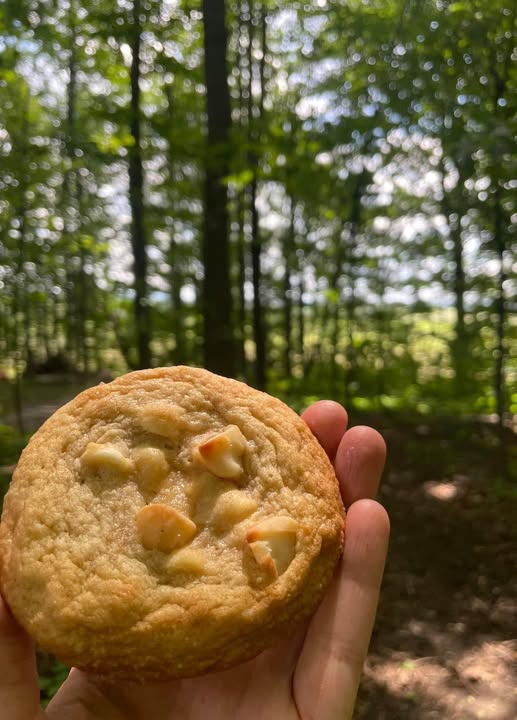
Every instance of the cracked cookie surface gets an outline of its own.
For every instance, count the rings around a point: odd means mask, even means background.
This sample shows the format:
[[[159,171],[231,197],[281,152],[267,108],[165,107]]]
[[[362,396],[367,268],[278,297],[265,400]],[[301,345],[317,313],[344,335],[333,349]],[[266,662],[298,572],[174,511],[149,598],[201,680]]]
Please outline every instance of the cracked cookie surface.
[[[140,681],[188,676],[225,668],[255,656],[313,611],[332,575],[343,546],[344,513],[335,474],[327,457],[303,421],[282,402],[243,384],[196,368],[176,367],[133,372],[84,392],[54,414],[33,437],[23,453],[5,499],[0,532],[1,588],[16,618],[41,645],[67,663],[107,677]]]

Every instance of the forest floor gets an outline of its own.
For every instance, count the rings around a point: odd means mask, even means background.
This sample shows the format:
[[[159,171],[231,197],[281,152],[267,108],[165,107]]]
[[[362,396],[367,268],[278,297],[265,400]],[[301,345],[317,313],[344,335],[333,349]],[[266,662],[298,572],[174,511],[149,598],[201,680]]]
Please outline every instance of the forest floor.
[[[355,720],[515,720],[517,716],[517,482],[503,482],[497,479],[500,451],[493,428],[487,424],[443,419],[432,422],[406,423],[369,419],[380,429],[388,444],[389,459],[379,499],[389,511],[392,525],[391,542],[376,625],[358,699]],[[515,434],[507,432],[508,462],[515,467],[517,444]]]
[[[382,432],[388,444],[388,462],[379,499],[389,511],[392,524],[392,536],[377,620],[360,691],[354,720],[515,720],[517,716],[517,574],[515,564],[517,544],[517,482],[502,481],[499,476],[501,453],[494,428],[486,423],[445,418],[432,420],[352,416],[352,421],[372,424]],[[61,395],[26,408],[26,426],[32,430],[72,395],[64,387]],[[43,696],[51,694],[63,674],[63,667],[54,667],[45,656],[40,664]],[[507,461],[514,471],[517,464],[517,435],[507,431]]]

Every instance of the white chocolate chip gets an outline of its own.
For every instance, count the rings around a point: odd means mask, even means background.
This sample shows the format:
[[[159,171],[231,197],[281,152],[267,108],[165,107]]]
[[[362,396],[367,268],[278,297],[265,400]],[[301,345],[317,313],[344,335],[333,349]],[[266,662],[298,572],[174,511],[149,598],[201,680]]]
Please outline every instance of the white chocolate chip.
[[[293,559],[296,551],[298,524],[294,519],[286,516],[279,516],[266,519],[253,526],[246,534],[246,540],[255,559],[260,568],[273,578],[282,575],[289,566]]]
[[[209,523],[211,518],[214,506],[221,495],[235,489],[235,486],[227,480],[219,478],[208,472],[201,472],[192,482],[187,491],[187,494],[191,501],[193,509],[193,517],[196,523],[202,524]]]
[[[278,572],[271,553],[271,549],[269,545],[266,541],[257,541],[249,543],[249,547],[258,566],[264,572],[272,579],[276,579],[278,576]]]
[[[151,433],[159,435],[163,437],[170,437],[174,436],[178,423],[185,412],[184,408],[170,403],[162,402],[160,403],[151,403],[142,408],[139,418],[140,423],[145,430]]]
[[[238,478],[242,472],[242,457],[247,447],[247,442],[244,436],[237,426],[230,426],[227,430],[211,437],[202,443],[197,447],[196,451],[202,463],[213,473],[217,476],[223,478]]]
[[[85,451],[80,458],[81,465],[96,470],[108,470],[119,473],[130,474],[134,468],[133,462],[128,458],[115,446],[108,444],[89,443]]]
[[[202,550],[190,547],[186,547],[179,550],[172,555],[167,565],[168,570],[174,573],[185,573],[199,575],[208,574],[208,566],[206,556]]]
[[[213,525],[220,529],[226,526],[232,526],[240,522],[251,515],[257,508],[257,502],[251,497],[244,492],[237,490],[230,490],[219,495],[216,501],[211,514],[211,521]]]
[[[134,450],[133,457],[140,487],[150,492],[156,493],[160,488],[167,477],[169,472],[169,465],[164,453],[160,448],[141,447]]]
[[[158,550],[162,552],[169,552],[186,544],[192,539],[197,530],[196,525],[186,516],[179,512],[173,507],[161,504],[150,504],[140,509],[136,517],[137,527],[142,545],[149,550]]]

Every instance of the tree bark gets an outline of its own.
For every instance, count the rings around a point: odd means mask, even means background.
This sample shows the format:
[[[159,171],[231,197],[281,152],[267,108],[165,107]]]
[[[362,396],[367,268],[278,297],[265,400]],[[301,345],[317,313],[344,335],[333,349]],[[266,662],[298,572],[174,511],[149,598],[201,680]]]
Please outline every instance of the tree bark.
[[[238,322],[239,332],[237,348],[237,364],[238,370],[244,379],[248,379],[248,372],[245,348],[246,338],[246,304],[245,293],[246,271],[246,242],[244,228],[245,213],[244,206],[244,194],[242,190],[238,188],[236,201],[237,209],[237,219],[238,225],[237,248],[238,278]]]
[[[229,225],[225,178],[228,174],[231,121],[230,101],[227,78],[227,37],[224,0],[203,0],[204,46],[207,122],[208,128],[204,191],[204,221],[202,245],[202,252],[204,267],[203,294],[204,342],[204,361],[207,368],[222,375],[233,376],[235,367],[230,274]]]
[[[249,188],[250,196],[251,222],[251,254],[253,297],[253,323],[255,346],[255,382],[258,389],[266,390],[266,336],[262,297],[261,270],[261,257],[262,247],[259,228],[259,217],[256,203],[258,186],[257,169],[258,158],[254,149],[252,149],[249,158],[249,166],[253,172],[253,178]],[[252,112],[253,103],[252,88],[253,64],[252,49],[253,31],[251,6],[250,2],[249,43],[248,47],[249,69],[249,102],[248,119],[250,131],[250,144],[252,148],[257,145],[260,138],[260,126],[263,114],[264,86],[264,80],[266,45],[266,13],[262,10],[261,17],[261,42],[262,54],[259,66],[259,97],[257,127],[253,121]]]
[[[355,271],[356,260],[354,256],[354,251],[357,245],[357,235],[361,222],[361,201],[366,182],[365,176],[362,172],[357,179],[353,194],[350,216],[349,239],[347,245],[347,253],[348,282],[350,290],[350,298],[347,307],[346,317],[348,341],[346,347],[346,364],[344,394],[344,399],[346,403],[350,402],[351,396],[351,386],[356,375],[355,368],[356,355],[354,331],[356,318]]]
[[[247,259],[247,250],[245,226],[246,210],[246,189],[240,186],[235,189],[235,210],[237,227],[236,242],[237,277],[237,303],[236,314],[237,322],[236,353],[236,366],[237,372],[244,380],[248,381],[248,366],[246,354],[246,317],[247,313],[245,291]],[[244,139],[246,133],[247,113],[249,109],[249,103],[245,103],[243,78],[244,70],[244,62],[248,60],[240,49],[245,47],[245,39],[247,35],[247,23],[243,17],[247,10],[247,5],[241,4],[239,19],[239,25],[238,48],[235,62],[238,68],[238,94],[239,126],[239,139]],[[247,152],[243,150],[239,159],[238,167],[241,168],[241,158],[246,162]]]
[[[496,343],[494,373],[494,388],[496,400],[496,411],[498,415],[500,432],[503,433],[504,415],[506,409],[505,396],[504,362],[505,358],[505,298],[504,285],[506,277],[504,262],[505,243],[503,233],[503,213],[501,205],[501,187],[497,184],[494,196],[493,219],[494,231],[494,241],[499,265],[497,293],[495,304],[496,314]]]
[[[455,334],[451,349],[452,361],[455,379],[455,392],[458,397],[464,396],[466,388],[466,363],[468,355],[468,337],[466,332],[464,298],[466,287],[464,264],[464,251],[460,220],[462,211],[461,192],[456,193],[457,198],[451,197],[449,192],[444,188],[445,167],[442,159],[441,167],[442,181],[442,208],[448,224],[450,236],[453,245],[452,250],[453,276],[452,287],[455,299]],[[465,179],[462,175],[461,167],[456,163],[456,168],[459,174],[457,188],[462,188]]]
[[[181,295],[181,288],[183,280],[182,270],[179,260],[179,248],[172,234],[175,230],[171,230],[171,236],[169,246],[169,262],[171,269],[170,275],[171,293],[170,297],[171,303],[171,329],[175,343],[174,349],[171,355],[174,363],[181,364],[186,363],[187,355],[185,345],[183,306]],[[168,167],[169,183],[172,190],[174,184],[174,149],[172,143],[172,133],[167,137],[168,149]],[[172,127],[174,120],[172,89],[170,85],[166,85],[165,90],[169,127]]]
[[[133,21],[131,43],[132,57],[130,71],[131,99],[130,104],[130,131],[133,141],[129,151],[129,199],[131,210],[131,235],[133,255],[134,285],[135,292],[134,311],[137,357],[138,368],[148,368],[152,363],[150,346],[151,334],[151,317],[147,284],[147,243],[144,220],[143,177],[141,142],[140,101],[140,57],[142,29],[141,24],[141,0],[134,0],[132,16]]]
[[[78,248],[77,244],[80,240],[81,218],[78,196],[79,192],[78,188],[79,178],[75,168],[76,126],[77,60],[76,7],[74,0],[70,0],[67,17],[69,46],[68,51],[68,81],[66,89],[66,119],[63,152],[68,165],[63,179],[62,191],[63,209],[65,221],[64,227],[66,275],[66,358],[78,369],[82,364],[85,371],[85,327],[86,321],[84,304],[84,261],[82,248]],[[76,265],[76,257],[79,261],[79,266]]]
[[[87,325],[88,299],[86,286],[87,282],[85,270],[85,251],[80,237],[82,220],[80,176],[75,167],[76,158],[75,154],[76,146],[77,88],[77,45],[76,12],[75,2],[71,0],[69,7],[70,47],[69,52],[69,80],[67,90],[67,142],[66,147],[70,165],[68,182],[65,186],[68,194],[67,200],[68,208],[75,210],[74,231],[79,241],[78,257],[79,261],[75,292],[76,301],[74,310],[75,318],[74,324],[76,335],[76,357],[80,364],[83,374],[87,374],[88,368]]]
[[[13,343],[14,369],[13,398],[18,430],[21,435],[25,432],[23,412],[23,399],[22,394],[23,372],[27,365],[27,357],[26,352],[28,345],[27,338],[22,344],[22,328],[24,328],[24,336],[28,333],[27,322],[27,287],[22,297],[22,290],[26,249],[27,191],[28,179],[24,165],[22,169],[19,188],[20,202],[16,215],[19,222],[17,256],[15,270],[15,280],[13,302]],[[27,139],[29,138],[29,109],[30,95],[28,87],[23,84],[22,89],[23,96],[21,100],[20,157],[22,158],[28,155]]]
[[[493,197],[493,240],[499,265],[497,292],[495,305],[497,318],[496,325],[496,345],[494,371],[494,386],[501,452],[501,470],[504,475],[508,475],[508,462],[504,431],[504,416],[506,409],[505,374],[505,328],[506,310],[504,285],[507,278],[504,264],[506,247],[506,242],[504,224],[504,211],[502,201],[498,158],[496,156],[492,173],[492,182],[496,188]],[[492,64],[493,92],[493,114],[497,118],[512,111],[507,104],[501,105],[499,101],[504,97],[507,91],[507,84],[510,70],[513,44],[511,34],[507,37],[503,67],[499,73],[496,69],[496,63]],[[511,26],[515,25],[515,16],[517,11],[514,5],[511,22]],[[511,120],[508,115],[507,121]]]
[[[291,379],[292,373],[292,340],[293,314],[291,266],[293,264],[295,256],[295,203],[292,197],[290,199],[290,222],[285,241],[283,245],[284,253],[284,280],[283,284],[284,306],[284,336],[285,340],[284,351],[284,371],[286,379]]]
[[[297,299],[298,312],[297,316],[298,322],[298,336],[297,349],[300,360],[300,365],[303,377],[307,374],[307,359],[305,349],[305,308],[304,297],[305,289],[304,266],[303,261],[299,261],[299,281]]]

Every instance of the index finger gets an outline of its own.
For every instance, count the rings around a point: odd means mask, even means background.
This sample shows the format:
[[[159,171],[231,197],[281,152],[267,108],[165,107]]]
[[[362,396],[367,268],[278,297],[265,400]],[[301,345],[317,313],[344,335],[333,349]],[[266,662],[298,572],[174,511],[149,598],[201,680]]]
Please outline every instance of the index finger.
[[[386,445],[381,435],[372,428],[364,426],[356,426],[347,431],[348,417],[345,409],[335,401],[321,400],[308,407],[302,414],[302,418],[307,424],[333,463],[339,482],[345,508],[360,499],[374,499],[377,493],[386,457]]]
[[[301,416],[326,452],[330,460],[334,461],[335,456],[348,424],[348,416],[346,411],[339,403],[328,400],[322,400],[314,403],[303,412]]]

